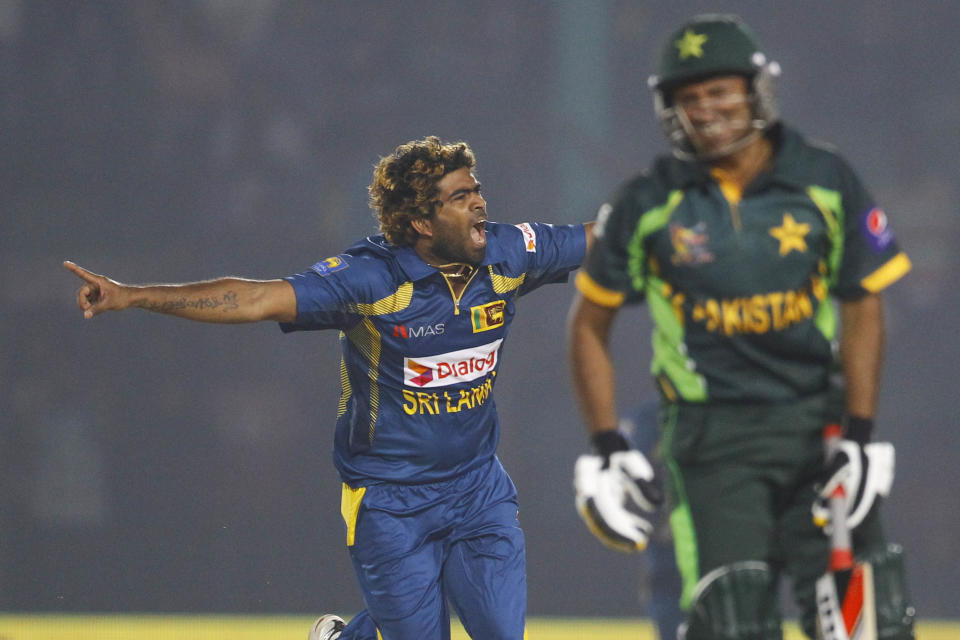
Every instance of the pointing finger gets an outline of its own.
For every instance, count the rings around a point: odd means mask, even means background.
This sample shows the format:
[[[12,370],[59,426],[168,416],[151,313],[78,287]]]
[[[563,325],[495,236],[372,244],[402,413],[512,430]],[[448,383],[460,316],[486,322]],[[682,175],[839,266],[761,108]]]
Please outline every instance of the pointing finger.
[[[97,275],[77,265],[71,261],[64,261],[63,266],[82,279],[88,282],[95,282]]]

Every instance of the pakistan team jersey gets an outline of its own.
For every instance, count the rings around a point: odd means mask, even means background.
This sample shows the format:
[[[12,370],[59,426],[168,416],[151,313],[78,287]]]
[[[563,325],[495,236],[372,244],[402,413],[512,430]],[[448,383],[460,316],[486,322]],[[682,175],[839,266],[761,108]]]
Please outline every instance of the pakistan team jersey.
[[[492,459],[499,439],[499,423],[492,395],[507,333],[516,312],[517,298],[546,283],[561,282],[582,262],[586,247],[584,225],[556,226],[531,222],[515,226],[488,222],[486,256],[457,299],[441,273],[422,261],[412,248],[391,246],[382,236],[369,237],[339,255],[321,261],[303,273],[287,278],[296,291],[297,319],[280,325],[284,331],[340,328],[342,393],[337,412],[334,459],[343,481],[354,487],[380,481],[425,483],[451,478]]]
[[[696,402],[712,400],[760,402],[790,400],[825,389],[833,357],[832,344],[838,323],[830,296],[847,301],[883,289],[910,270],[910,261],[898,248],[884,214],[845,161],[832,151],[810,143],[788,127],[779,124],[770,132],[775,154],[771,171],[760,175],[744,192],[703,165],[660,156],[650,171],[629,181],[599,213],[596,228],[597,244],[577,277],[577,288],[591,301],[610,308],[646,299],[654,323],[652,372],[669,399]]]

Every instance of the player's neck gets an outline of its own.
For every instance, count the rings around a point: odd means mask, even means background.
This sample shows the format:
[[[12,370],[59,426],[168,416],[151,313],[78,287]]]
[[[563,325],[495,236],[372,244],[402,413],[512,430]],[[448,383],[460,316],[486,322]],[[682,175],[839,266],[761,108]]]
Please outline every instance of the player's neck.
[[[475,267],[467,263],[454,262],[443,264],[429,264],[436,269],[446,278],[454,282],[464,282],[468,281],[475,270]]]
[[[465,262],[456,261],[442,257],[430,250],[426,243],[421,242],[414,244],[413,248],[419,257],[423,262],[437,270],[446,277],[454,281],[459,280],[467,281],[476,269],[478,265],[472,265]]]
[[[773,145],[767,137],[762,135],[739,151],[724,157],[715,159],[710,163],[712,172],[721,175],[723,179],[734,183],[742,189],[748,185],[762,172],[770,168],[772,164],[773,154]]]

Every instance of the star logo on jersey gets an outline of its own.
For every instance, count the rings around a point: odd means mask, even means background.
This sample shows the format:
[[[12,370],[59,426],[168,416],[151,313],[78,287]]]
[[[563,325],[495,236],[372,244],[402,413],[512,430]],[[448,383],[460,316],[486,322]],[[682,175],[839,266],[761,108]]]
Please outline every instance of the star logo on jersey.
[[[784,256],[794,250],[805,252],[807,251],[807,245],[805,237],[810,231],[810,223],[799,223],[793,218],[792,214],[785,212],[783,216],[783,221],[781,226],[771,228],[769,231],[770,235],[779,240],[779,255]]]
[[[703,45],[709,38],[704,34],[698,34],[688,28],[681,38],[674,42],[679,51],[679,60],[684,60],[691,57],[699,58],[703,56]]]

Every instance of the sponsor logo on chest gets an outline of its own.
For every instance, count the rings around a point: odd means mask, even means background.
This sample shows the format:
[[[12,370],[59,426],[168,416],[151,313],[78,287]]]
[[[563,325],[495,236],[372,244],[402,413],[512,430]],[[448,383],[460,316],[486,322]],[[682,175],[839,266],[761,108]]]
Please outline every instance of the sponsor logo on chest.
[[[404,385],[419,388],[447,386],[474,380],[495,370],[498,363],[498,356],[502,338],[490,343],[471,348],[430,356],[410,358],[404,356]]]
[[[416,327],[408,325],[397,324],[393,326],[392,336],[404,339],[437,336],[443,335],[445,330],[445,323],[437,323],[432,325],[425,325]]]

